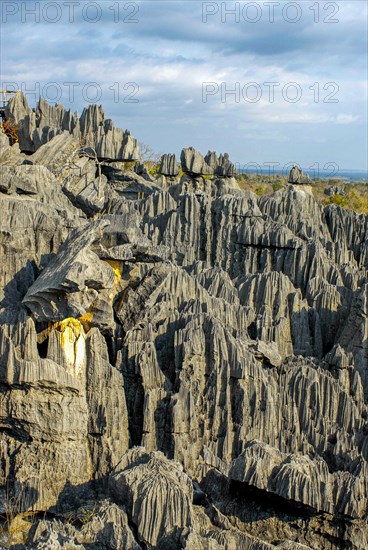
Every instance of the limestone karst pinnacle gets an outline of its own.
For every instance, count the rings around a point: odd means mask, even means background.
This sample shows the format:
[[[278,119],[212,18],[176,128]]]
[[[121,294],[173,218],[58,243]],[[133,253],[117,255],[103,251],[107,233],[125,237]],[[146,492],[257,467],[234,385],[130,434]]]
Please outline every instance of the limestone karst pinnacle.
[[[22,92],[17,92],[11,98],[5,110],[6,118],[12,120],[20,127],[19,136],[19,142],[21,150],[31,153],[37,151],[40,146],[48,142],[55,136],[63,132],[68,132],[88,147],[92,147],[99,158],[111,160],[121,160],[130,161],[139,159],[139,150],[137,142],[128,131],[123,131],[115,127],[111,119],[106,119],[101,105],[91,105],[83,110],[81,116],[66,109],[61,105],[50,106],[42,97],[34,110],[29,107],[26,98]]]
[[[295,165],[294,165],[290,171],[289,178],[289,183],[296,184],[309,184],[311,181],[309,175],[304,173],[301,168]]]
[[[368,217],[334,205],[320,206],[305,188],[306,178],[294,170],[293,183],[263,198],[239,188],[229,155],[202,154],[191,147],[182,149],[181,174],[174,154],[163,155],[158,176],[151,176],[142,164],[136,171],[103,161],[131,160],[137,157],[137,143],[131,135],[115,128],[98,105],[89,107],[79,119],[60,106],[50,107],[42,98],[33,112],[18,93],[9,106],[9,114],[21,126],[19,143],[11,146],[5,134],[0,133],[1,268],[0,303],[0,514],[35,514],[22,549],[64,548],[228,550],[317,549],[367,549],[368,461],[367,419],[368,415]],[[79,140],[92,136],[102,172],[98,174],[96,159],[82,153]]]

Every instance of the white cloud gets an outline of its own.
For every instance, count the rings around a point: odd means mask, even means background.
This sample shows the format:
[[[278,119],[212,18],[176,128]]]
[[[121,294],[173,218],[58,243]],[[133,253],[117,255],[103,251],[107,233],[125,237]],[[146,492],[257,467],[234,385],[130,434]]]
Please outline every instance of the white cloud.
[[[337,124],[351,124],[359,120],[360,117],[356,115],[355,116],[350,114],[339,114],[336,118],[335,120]]]
[[[100,101],[108,115],[114,117],[116,124],[153,136],[151,145],[161,150],[168,139],[165,124],[170,122],[170,145],[176,143],[180,149],[183,128],[197,127],[201,129],[186,136],[187,143],[191,139],[216,146],[226,140],[231,155],[240,157],[242,150],[252,146],[252,136],[257,136],[259,152],[267,157],[273,152],[272,139],[280,144],[287,142],[301,162],[310,141],[316,142],[316,132],[320,145],[318,153],[322,158],[333,158],[332,154],[346,155],[348,165],[360,167],[365,161],[366,134],[365,130],[367,89],[362,74],[362,65],[367,56],[364,49],[365,23],[362,2],[339,1],[339,24],[313,24],[313,11],[303,10],[309,16],[296,25],[277,21],[271,26],[267,21],[254,24],[223,24],[220,17],[210,18],[208,24],[202,24],[201,2],[142,2],[137,25],[117,24],[104,20],[92,26],[82,22],[71,25],[4,25],[2,41],[2,65],[3,81],[26,82],[29,89],[36,82],[81,82],[98,82],[104,91]],[[256,82],[262,87],[262,99],[257,103],[248,103],[241,97],[237,103],[229,95],[225,104],[221,100],[221,92],[202,103],[202,82],[225,83],[229,91],[238,81],[242,87],[249,82]],[[114,94],[110,87],[115,83],[137,82],[139,104],[114,103]],[[282,87],[289,82],[297,82],[304,93],[299,103],[288,103],[282,95]],[[338,103],[325,103],[327,90],[322,89],[327,82],[336,82],[340,88],[337,94]],[[69,104],[65,95],[60,101],[80,112],[85,103],[79,92],[75,104]],[[275,102],[270,104],[266,82],[281,83],[275,90]],[[320,101],[314,102],[313,91],[308,88],[316,82],[320,83]],[[263,136],[265,145],[261,149],[259,136]]]

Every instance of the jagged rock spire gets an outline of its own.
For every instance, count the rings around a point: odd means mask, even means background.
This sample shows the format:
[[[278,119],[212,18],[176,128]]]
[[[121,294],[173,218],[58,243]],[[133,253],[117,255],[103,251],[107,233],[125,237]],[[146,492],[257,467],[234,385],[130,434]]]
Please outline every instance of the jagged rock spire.
[[[138,160],[139,152],[137,140],[132,137],[129,131],[124,131],[114,126],[112,120],[105,118],[105,114],[101,106],[91,105],[83,110],[81,117],[78,120],[78,113],[72,114],[71,110],[66,110],[61,104],[51,105],[41,97],[34,111],[30,108],[23,92],[17,92],[10,100],[6,109],[6,116],[19,125],[19,145],[21,150],[28,153],[33,152],[56,136],[64,131],[68,132],[85,144],[94,149],[100,159],[127,161]]]

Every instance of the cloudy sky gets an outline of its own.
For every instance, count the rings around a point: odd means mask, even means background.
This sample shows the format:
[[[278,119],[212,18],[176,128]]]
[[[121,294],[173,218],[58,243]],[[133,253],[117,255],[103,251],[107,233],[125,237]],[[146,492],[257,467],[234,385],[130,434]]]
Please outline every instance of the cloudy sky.
[[[137,2],[97,1],[10,1],[2,0],[1,86],[14,84],[26,90],[29,103],[34,107],[35,95],[32,90],[79,112],[90,102],[100,102],[116,125],[130,130],[135,137],[159,152],[180,152],[182,147],[193,146],[206,153],[207,149],[230,153],[231,159],[241,165],[297,162],[306,167],[335,163],[342,168],[367,170],[367,4],[364,0],[320,1],[310,0],[286,1],[221,2],[141,0]]]

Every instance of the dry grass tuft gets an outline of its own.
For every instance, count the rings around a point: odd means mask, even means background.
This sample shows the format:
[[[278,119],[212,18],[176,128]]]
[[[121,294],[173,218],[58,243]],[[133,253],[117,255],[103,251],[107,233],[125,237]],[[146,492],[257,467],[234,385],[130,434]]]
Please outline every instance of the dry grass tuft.
[[[10,141],[11,146],[12,145],[19,142],[18,132],[20,128],[19,127],[19,126],[9,119],[5,119],[0,125],[1,130],[7,135]]]

